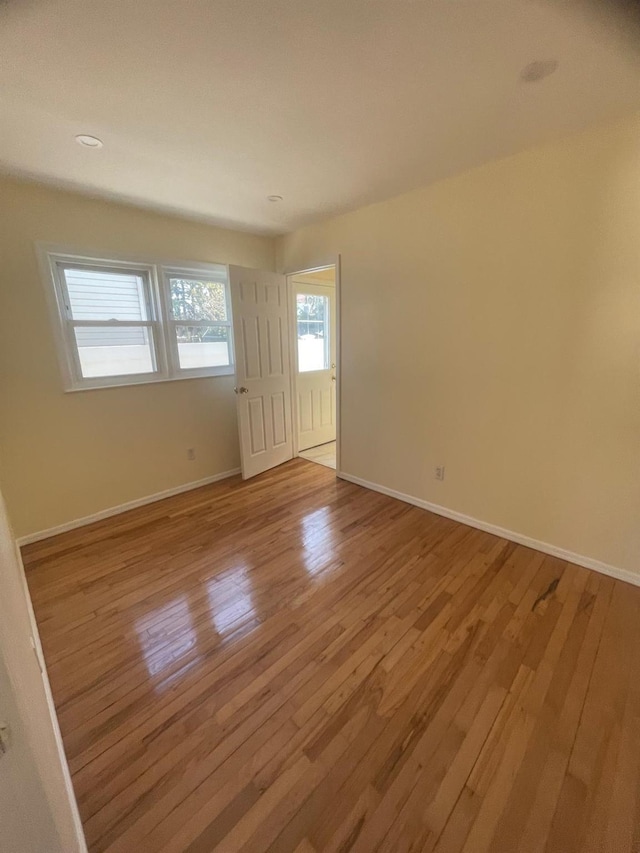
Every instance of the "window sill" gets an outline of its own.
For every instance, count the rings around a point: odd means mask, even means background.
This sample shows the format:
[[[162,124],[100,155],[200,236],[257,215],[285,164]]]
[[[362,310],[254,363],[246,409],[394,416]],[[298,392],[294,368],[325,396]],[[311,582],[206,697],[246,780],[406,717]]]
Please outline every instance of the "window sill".
[[[194,372],[185,371],[184,375],[172,376],[164,376],[126,381],[109,382],[109,381],[93,384],[89,382],[85,384],[68,386],[63,389],[65,393],[73,393],[98,390],[120,388],[127,388],[189,380],[206,379],[212,379],[229,376],[234,376],[235,370],[233,366],[218,369],[215,373],[209,372]]]

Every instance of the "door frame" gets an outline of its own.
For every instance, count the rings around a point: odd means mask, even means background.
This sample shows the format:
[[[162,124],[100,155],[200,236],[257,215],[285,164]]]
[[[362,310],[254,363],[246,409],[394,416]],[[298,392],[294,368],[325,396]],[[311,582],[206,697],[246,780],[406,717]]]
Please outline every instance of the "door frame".
[[[22,727],[21,737],[29,748],[63,849],[69,853],[87,853],[84,831],[63,743],[56,709],[51,691],[46,664],[20,549],[11,528],[2,494],[0,492],[0,561],[2,565],[2,588],[0,598],[0,652],[7,670]]]
[[[298,423],[297,372],[296,367],[297,363],[296,350],[297,335],[293,334],[296,319],[293,310],[293,298],[294,292],[293,279],[302,275],[307,275],[333,268],[335,270],[336,338],[336,477],[341,475],[341,384],[342,361],[341,330],[341,284],[340,255],[336,255],[325,263],[308,268],[295,270],[286,272],[287,288],[288,311],[290,330],[289,341],[291,372],[291,390],[293,433],[293,458],[299,457],[298,434]]]

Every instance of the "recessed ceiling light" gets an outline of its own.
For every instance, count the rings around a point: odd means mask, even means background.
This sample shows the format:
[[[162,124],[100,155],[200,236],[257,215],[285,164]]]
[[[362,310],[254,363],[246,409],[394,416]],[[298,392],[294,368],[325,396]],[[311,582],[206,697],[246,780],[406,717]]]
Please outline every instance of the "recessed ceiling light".
[[[536,60],[531,62],[523,68],[520,74],[520,78],[523,82],[530,83],[537,82],[549,76],[557,70],[558,66],[558,61],[553,58],[548,60]]]
[[[271,195],[267,196],[267,199],[271,202],[279,202],[283,200],[283,197],[279,195]]]
[[[81,145],[85,147],[91,148],[98,149],[103,147],[103,142],[99,138],[89,135],[80,134],[75,137],[76,141]]]

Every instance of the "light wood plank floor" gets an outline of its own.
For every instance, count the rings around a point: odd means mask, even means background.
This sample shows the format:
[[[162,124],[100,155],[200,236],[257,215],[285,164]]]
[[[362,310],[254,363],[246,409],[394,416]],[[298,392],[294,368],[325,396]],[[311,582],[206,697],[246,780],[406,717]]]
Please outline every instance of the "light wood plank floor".
[[[330,468],[336,469],[336,441],[332,441],[300,452],[299,456],[309,461],[315,462]]]
[[[118,853],[276,851],[436,851],[440,853],[606,853],[639,851],[640,685],[640,590],[336,479],[331,470],[298,459],[244,484],[236,478],[175,497],[23,549],[67,754],[91,851]]]

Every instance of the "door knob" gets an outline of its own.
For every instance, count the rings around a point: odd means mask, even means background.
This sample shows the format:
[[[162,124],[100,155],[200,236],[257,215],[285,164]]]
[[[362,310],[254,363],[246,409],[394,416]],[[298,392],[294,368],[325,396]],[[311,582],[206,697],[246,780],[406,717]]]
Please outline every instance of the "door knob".
[[[244,394],[249,393],[249,389],[243,386],[237,387],[238,386],[234,387],[234,392],[237,394]]]
[[[334,382],[336,381],[336,376],[334,375],[331,376],[331,381]]]

